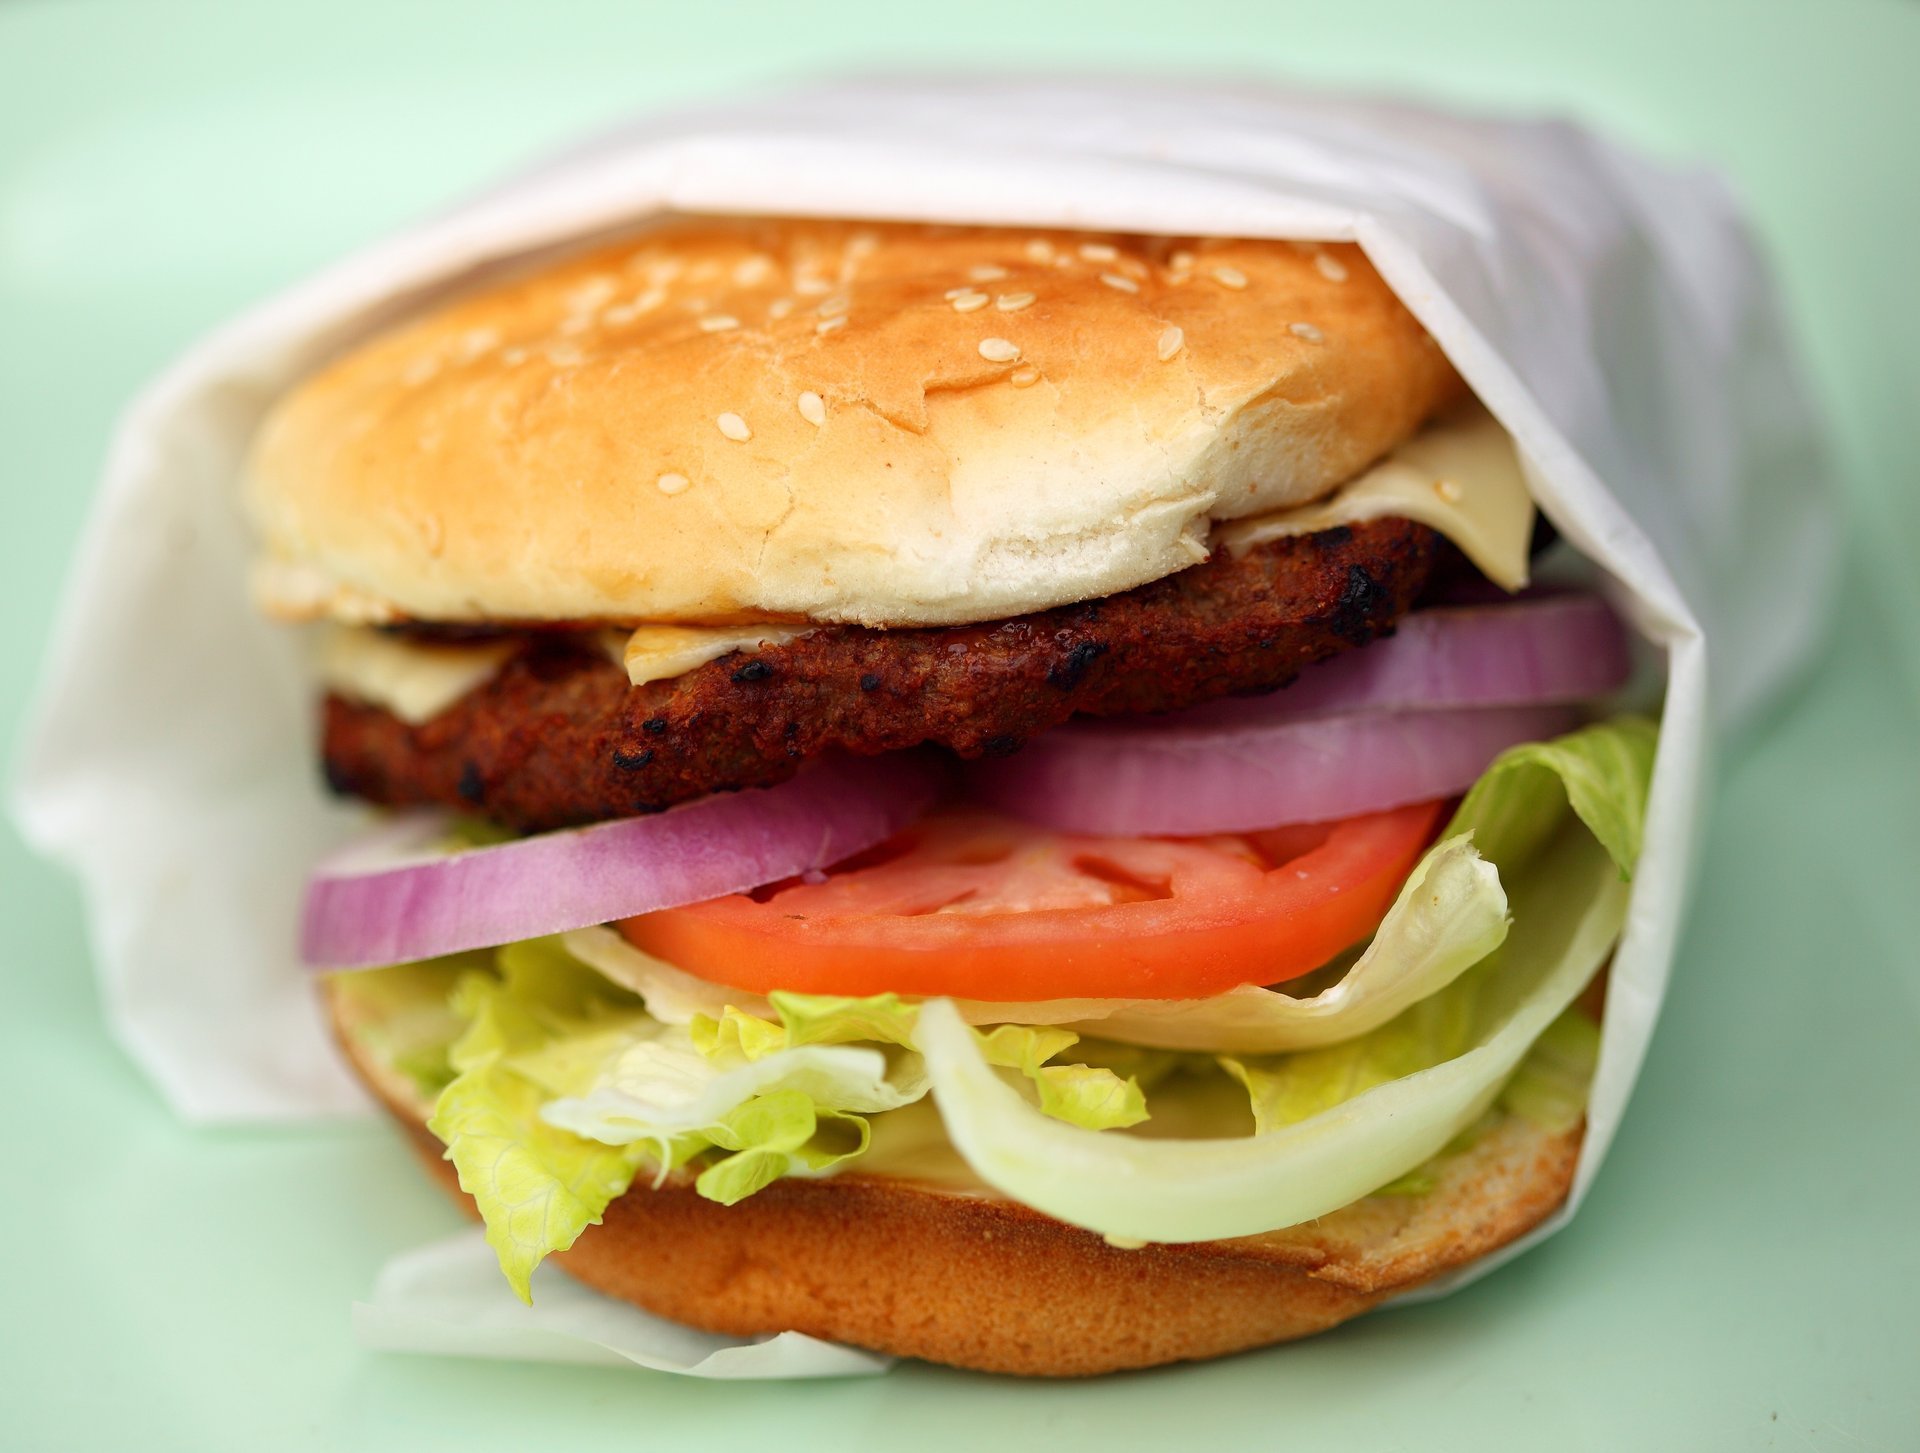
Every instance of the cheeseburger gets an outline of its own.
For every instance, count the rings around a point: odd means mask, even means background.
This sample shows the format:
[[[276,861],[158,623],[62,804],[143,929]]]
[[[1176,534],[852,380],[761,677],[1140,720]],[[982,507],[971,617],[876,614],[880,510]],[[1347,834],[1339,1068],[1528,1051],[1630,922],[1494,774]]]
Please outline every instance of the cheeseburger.
[[[261,607],[313,634],[326,782],[378,810],[365,835],[314,870],[302,931],[346,1054],[445,1189],[483,1221],[506,1280],[524,1298],[541,1262],[669,1319],[733,1335],[798,1331],[887,1352],[1024,1375],[1086,1374],[1220,1354],[1318,1331],[1507,1245],[1566,1199],[1580,1150],[1603,970],[1626,916],[1655,728],[1599,709],[1628,671],[1623,629],[1597,597],[1528,585],[1536,521],[1514,446],[1355,246],[822,221],[673,219],[479,283],[360,342],[285,396],[256,437],[247,480]]]

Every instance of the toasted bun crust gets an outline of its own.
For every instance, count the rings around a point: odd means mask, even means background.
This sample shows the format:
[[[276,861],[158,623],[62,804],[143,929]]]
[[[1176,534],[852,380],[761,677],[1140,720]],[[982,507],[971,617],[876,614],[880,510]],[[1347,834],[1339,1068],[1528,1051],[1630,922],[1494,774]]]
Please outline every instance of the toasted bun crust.
[[[587,1285],[684,1324],[741,1337],[794,1329],[836,1341],[978,1370],[1033,1376],[1079,1376],[1217,1356],[1319,1332],[1512,1241],[1543,1220],[1567,1197],[1583,1129],[1553,1134],[1506,1116],[1464,1152],[1441,1163],[1434,1189],[1420,1196],[1373,1196],[1307,1226],[1229,1241],[1123,1249],[1013,1202],[886,1178],[848,1174],[826,1180],[783,1180],[730,1208],[703,1199],[685,1182],[630,1190],[556,1262]],[[401,1124],[433,1179],[469,1212],[473,1209],[406,1084],[367,1059],[342,1035],[355,1066]]]
[[[1461,388],[1448,363],[1355,247],[828,222],[676,221],[462,298],[371,340],[291,392],[262,427],[249,471],[248,502],[266,551],[258,579],[263,603],[280,615],[445,621],[708,621],[794,617],[885,626],[996,619],[1126,590],[1203,559],[1211,523],[1315,500],[1394,446]]]

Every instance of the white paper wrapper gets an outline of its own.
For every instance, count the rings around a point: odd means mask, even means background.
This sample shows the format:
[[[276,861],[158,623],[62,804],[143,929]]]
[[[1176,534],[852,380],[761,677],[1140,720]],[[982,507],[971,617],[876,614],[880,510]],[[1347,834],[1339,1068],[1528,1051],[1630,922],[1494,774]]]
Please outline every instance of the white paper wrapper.
[[[1531,1242],[1571,1216],[1609,1145],[1650,1038],[1679,928],[1714,736],[1779,686],[1816,643],[1834,553],[1835,509],[1818,429],[1793,366],[1771,287],[1726,188],[1711,174],[1662,168],[1565,124],[1489,122],[1406,107],[1227,87],[1185,88],[1127,83],[855,83],[651,121],[554,160],[443,216],[365,251],[217,332],[152,385],[124,418],[82,549],[23,763],[17,811],[30,838],[83,876],[104,1001],[117,1036],[183,1115],[198,1122],[273,1119],[358,1110],[364,1102],[327,1045],[293,949],[295,905],[307,866],[341,834],[351,815],[324,800],[313,769],[310,695],[293,635],[255,619],[242,582],[249,547],[235,508],[237,466],[251,431],[274,396],[331,353],[487,265],[666,211],[765,212],[1358,241],[1518,443],[1540,506],[1567,539],[1602,568],[1639,629],[1668,654],[1669,690],[1642,865],[1613,975],[1585,1150],[1571,1201]],[[505,1355],[556,1354],[567,1331],[582,1359],[605,1360],[604,1309],[585,1293],[537,1312],[482,1317],[448,1282],[391,1268],[371,1317],[382,1343]],[[791,1365],[764,1353],[728,1365],[772,1373]],[[431,1324],[464,1324],[457,1349]]]
[[[371,1300],[353,1306],[354,1331],[362,1344],[377,1349],[501,1359],[633,1366],[707,1379],[813,1378],[873,1374],[887,1370],[893,1359],[790,1332],[750,1341],[688,1329],[593,1292],[550,1265],[535,1272],[531,1308],[505,1291],[497,1260],[478,1227],[392,1258],[379,1274]]]

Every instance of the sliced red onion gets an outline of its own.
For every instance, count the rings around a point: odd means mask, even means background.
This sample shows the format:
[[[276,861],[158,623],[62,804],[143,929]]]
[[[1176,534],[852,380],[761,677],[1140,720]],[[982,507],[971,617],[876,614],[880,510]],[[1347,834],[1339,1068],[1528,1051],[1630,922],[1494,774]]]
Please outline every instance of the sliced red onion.
[[[1542,595],[1490,605],[1428,609],[1405,616],[1392,636],[1306,669],[1292,685],[1266,696],[1219,701],[1156,719],[1167,726],[1235,725],[1357,711],[1532,705],[1588,700],[1621,687],[1631,667],[1625,628],[1604,600],[1589,594]]]
[[[936,797],[943,780],[937,763],[918,754],[897,753],[873,759],[824,761],[776,787],[710,796],[655,815],[626,819],[455,853],[430,851],[446,834],[450,820],[442,814],[412,814],[371,833],[322,865],[309,882],[302,932],[302,957],[312,966],[336,969],[372,967],[512,942],[729,894],[829,866],[890,837],[914,821]]]
[[[1201,835],[1338,819],[1461,793],[1509,746],[1562,733],[1579,720],[1575,707],[1553,705],[1407,712],[1374,712],[1299,718],[1249,725],[1064,728],[1041,737],[1011,758],[972,764],[973,795],[1009,813],[1053,829],[1091,835]]]

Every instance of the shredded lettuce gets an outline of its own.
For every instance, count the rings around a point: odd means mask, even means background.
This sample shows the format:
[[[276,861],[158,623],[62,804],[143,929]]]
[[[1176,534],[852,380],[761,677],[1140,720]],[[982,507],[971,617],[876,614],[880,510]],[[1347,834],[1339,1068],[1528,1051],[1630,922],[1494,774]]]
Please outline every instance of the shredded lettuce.
[[[1500,1107],[1553,1134],[1569,1130],[1584,1117],[1591,1083],[1598,1063],[1601,1036],[1599,1026],[1577,1009],[1568,1009],[1542,1034],[1502,1091]]]
[[[1115,1237],[1184,1243],[1250,1234],[1314,1219],[1416,1171],[1494,1106],[1521,1064],[1603,964],[1626,919],[1628,873],[1638,848],[1655,744],[1651,726],[1629,721],[1588,729],[1543,748],[1526,746],[1501,757],[1468,795],[1448,833],[1485,834],[1489,858],[1511,872],[1513,927],[1499,948],[1449,985],[1377,1029],[1330,1047],[1262,1062],[1228,1058],[1222,1065],[1248,1088],[1257,1130],[1252,1137],[1173,1140],[1091,1133],[1042,1117],[995,1076],[953,1005],[936,1001],[923,1008],[919,1034],[938,1105],[955,1146],[978,1175],[1001,1192],[1057,1218]],[[1554,1097],[1536,1083],[1569,1085],[1576,1076],[1555,1072],[1552,1042],[1521,1090],[1522,1104],[1544,1109]]]
[[[776,1091],[745,1102],[702,1134],[712,1145],[735,1152],[704,1169],[696,1181],[696,1190],[704,1197],[730,1206],[788,1174],[820,1174],[865,1151],[870,1139],[869,1122],[863,1117],[823,1108],[805,1094],[792,1089]]]
[[[463,1189],[473,1196],[504,1274],[523,1300],[530,1299],[530,1274],[547,1254],[570,1247],[584,1228],[599,1221],[608,1203],[627,1189],[647,1147],[597,1145],[549,1126],[541,1119],[541,1107],[554,1094],[593,1083],[624,1032],[645,1021],[637,1002],[615,990],[552,943],[544,940],[513,945],[495,954],[498,972],[468,971],[452,992],[452,1008],[467,1024],[447,1056],[456,1076],[441,1093],[427,1125],[446,1145]]]
[[[466,973],[491,963],[491,954],[473,953],[373,970],[338,974],[330,979],[330,990],[344,1031],[355,1038],[374,1059],[405,1076],[421,1099],[430,1104],[455,1076],[449,1053],[465,1024],[450,1002],[455,986]]]
[[[787,1175],[824,1175],[868,1148],[871,1116],[913,1104],[929,1092],[924,1062],[912,1048],[919,1009],[888,994],[860,1000],[776,993],[771,1021],[728,1007],[719,1018],[666,1025],[551,938],[459,959],[356,976],[404,1023],[432,1013],[442,1073],[429,1128],[444,1142],[464,1189],[475,1198],[504,1273],[524,1298],[532,1271],[547,1254],[566,1249],[649,1164],[659,1175],[698,1159],[696,1190],[729,1205]],[[990,1060],[1023,1076],[1042,1112],[1091,1129],[1137,1124],[1147,1113],[1139,1084],[1102,1066],[1048,1063],[1079,1040],[1071,1030],[1006,1025],[979,1039]]]
[[[1502,754],[1467,793],[1444,836],[1473,832],[1482,855],[1506,873],[1527,860],[1561,825],[1569,809],[1612,859],[1623,881],[1629,880],[1642,848],[1646,804],[1658,734],[1658,726],[1643,717],[1625,716],[1592,725],[1549,742],[1522,744]]]
[[[504,1271],[522,1297],[537,1262],[572,1243],[641,1172],[691,1168],[699,1194],[729,1205],[785,1176],[827,1175],[868,1150],[876,1116],[902,1121],[937,1108],[953,1146],[984,1182],[1051,1215],[1121,1238],[1186,1242],[1242,1234],[1308,1220],[1374,1191],[1419,1195],[1433,1183],[1430,1164],[1496,1108],[1556,1129],[1578,1122],[1597,1052],[1597,1029],[1568,1006],[1604,959],[1625,920],[1626,880],[1638,852],[1655,739],[1653,726],[1630,718],[1506,753],[1469,793],[1440,841],[1417,866],[1368,947],[1302,997],[1251,987],[1197,1002],[1092,1000],[996,1005],[789,994],[746,995],[692,978],[599,929],[339,979],[354,1033],[436,1102],[430,1123],[480,1209]]]

